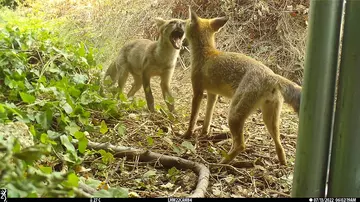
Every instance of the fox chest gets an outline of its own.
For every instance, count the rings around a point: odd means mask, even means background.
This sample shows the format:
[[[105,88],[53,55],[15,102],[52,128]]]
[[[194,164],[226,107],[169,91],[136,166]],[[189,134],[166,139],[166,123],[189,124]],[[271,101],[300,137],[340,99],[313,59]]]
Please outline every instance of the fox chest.
[[[193,71],[192,74],[192,82],[197,84],[196,86],[214,94],[222,95],[222,96],[226,97],[231,98],[234,93],[234,90],[230,83],[225,82],[223,79],[215,76],[210,75],[206,72],[202,71]]]
[[[151,75],[153,76],[157,76],[163,74],[164,72],[173,71],[173,70],[175,67],[175,66],[174,62],[159,61],[153,60],[147,60],[149,61],[145,61],[143,67],[144,67],[143,71],[145,71]]]

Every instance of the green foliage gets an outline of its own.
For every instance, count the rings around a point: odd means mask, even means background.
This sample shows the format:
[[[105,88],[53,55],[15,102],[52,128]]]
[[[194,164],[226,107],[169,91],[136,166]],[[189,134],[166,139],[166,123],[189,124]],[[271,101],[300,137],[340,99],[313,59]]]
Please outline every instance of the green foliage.
[[[123,96],[120,101],[99,96],[99,70],[103,67],[96,63],[97,50],[82,42],[72,43],[63,40],[61,30],[55,29],[59,22],[44,21],[35,17],[22,17],[9,10],[2,8],[0,13],[0,123],[20,121],[27,124],[37,146],[21,149],[15,141],[14,145],[1,146],[0,155],[2,162],[0,166],[0,187],[9,188],[9,197],[38,197],[42,196],[65,197],[72,197],[76,195],[75,188],[78,187],[79,178],[73,171],[75,167],[83,162],[83,155],[87,153],[88,138],[84,135],[89,132],[106,134],[109,130],[106,120],[110,117],[120,118],[125,110],[134,109],[145,106],[143,101],[130,102]],[[69,173],[54,172],[51,168],[38,162],[43,155],[59,158],[66,163],[69,169]],[[119,189],[98,192],[97,196],[127,197],[127,191]],[[110,163],[114,161],[112,154],[100,150],[104,163]],[[123,135],[126,128],[122,125],[118,130],[119,134]],[[79,142],[76,149],[72,143],[73,138]],[[97,119],[101,119],[101,125],[98,124]]]
[[[169,168],[167,175],[166,173],[166,177],[167,177],[172,181],[170,182],[175,183],[177,179],[178,179],[180,175],[180,171],[174,167],[173,166],[170,170]]]
[[[51,149],[49,145],[39,144],[35,146],[28,147],[22,150],[20,148],[19,143],[16,139],[10,138],[7,142],[0,136],[0,148],[1,154],[0,159],[2,163],[0,165],[0,187],[7,188],[9,197],[59,197],[74,196],[74,186],[70,186],[67,184],[74,174],[63,174],[59,172],[53,172],[51,168],[42,166],[35,167],[32,163],[36,160],[38,160],[43,156],[49,154]]]

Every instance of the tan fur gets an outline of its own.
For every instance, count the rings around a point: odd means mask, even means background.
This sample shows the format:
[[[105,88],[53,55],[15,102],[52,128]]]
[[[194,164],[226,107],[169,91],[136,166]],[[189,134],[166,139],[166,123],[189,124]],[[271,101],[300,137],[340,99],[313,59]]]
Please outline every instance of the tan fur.
[[[105,73],[104,80],[110,75],[112,82],[112,86],[117,80],[118,84],[118,88],[119,92],[122,92],[125,83],[128,77],[129,73],[133,76],[134,82],[131,89],[127,95],[129,98],[134,96],[135,93],[143,86],[145,93],[147,103],[149,111],[154,111],[154,100],[150,86],[150,78],[154,76],[161,76],[161,87],[164,99],[170,111],[174,111],[174,100],[171,92],[170,85],[178,56],[180,51],[179,47],[175,47],[171,41],[173,32],[176,31],[184,32],[185,20],[177,19],[164,20],[160,18],[156,18],[156,23],[160,33],[159,39],[157,41],[153,41],[146,39],[139,39],[128,42],[122,48],[117,58],[111,64]],[[184,38],[184,33],[179,38],[181,44]],[[102,88],[100,92],[104,92]]]
[[[280,141],[279,125],[281,108],[284,101],[292,106],[298,114],[300,102],[301,87],[287,79],[277,74],[260,62],[243,54],[230,52],[223,52],[216,49],[215,44],[215,34],[224,26],[228,19],[225,17],[210,19],[205,19],[198,17],[195,13],[190,11],[190,19],[187,21],[185,33],[190,46],[191,56],[193,94],[191,115],[188,129],[184,136],[186,138],[191,137],[194,131],[194,127],[198,118],[199,108],[205,89],[208,93],[206,112],[202,133],[204,135],[208,135],[214,108],[218,94],[231,99],[228,121],[233,141],[232,147],[229,152],[227,158],[223,158],[220,163],[228,163],[234,159],[239,153],[245,149],[243,130],[245,121],[252,112],[257,108],[261,108],[264,122],[275,143],[276,151],[281,164],[286,165],[286,157]]]

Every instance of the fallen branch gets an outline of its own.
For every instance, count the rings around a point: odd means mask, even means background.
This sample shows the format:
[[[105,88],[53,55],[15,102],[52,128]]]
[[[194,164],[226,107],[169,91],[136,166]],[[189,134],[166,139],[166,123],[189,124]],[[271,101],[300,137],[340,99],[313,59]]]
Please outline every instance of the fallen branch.
[[[88,148],[96,150],[100,150],[102,149],[110,152],[114,152],[116,156],[122,157],[126,156],[128,158],[133,158],[137,156],[139,157],[139,161],[147,162],[152,161],[156,161],[160,162],[163,166],[168,167],[175,167],[178,169],[189,169],[195,172],[198,176],[198,182],[196,188],[193,193],[188,197],[193,198],[200,197],[204,197],[209,183],[209,179],[210,171],[205,165],[178,157],[171,156],[143,150],[120,146],[116,146],[108,143],[97,143],[89,141],[88,144]],[[77,145],[77,140],[73,140],[73,144]]]
[[[219,134],[212,136],[199,136],[198,141],[201,142],[207,142],[211,141],[211,142],[215,143],[231,138],[230,134],[226,133],[219,133]]]
[[[276,194],[281,195],[288,198],[290,198],[292,197],[288,194],[284,193],[274,190],[269,190],[268,193],[272,194]]]
[[[87,194],[85,195],[90,195],[90,196],[96,192],[97,190],[85,184],[80,182],[79,185],[79,189],[80,189],[85,193]]]

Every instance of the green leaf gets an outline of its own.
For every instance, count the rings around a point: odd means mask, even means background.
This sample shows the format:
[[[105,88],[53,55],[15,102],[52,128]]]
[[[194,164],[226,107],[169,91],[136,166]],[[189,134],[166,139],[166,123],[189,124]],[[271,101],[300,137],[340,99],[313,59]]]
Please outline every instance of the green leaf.
[[[67,185],[70,185],[70,187],[78,187],[79,183],[79,179],[76,174],[72,173],[70,173],[67,177]]]
[[[77,140],[81,139],[85,137],[85,134],[84,133],[80,131],[77,131],[73,134],[74,136]]]
[[[195,151],[195,147],[191,144],[192,143],[188,141],[184,141],[181,145],[186,148],[190,150],[191,152],[196,153]]]
[[[14,144],[12,148],[12,150],[14,153],[19,152],[21,151],[21,147],[20,143],[18,139],[16,139]]]
[[[180,172],[176,167],[173,167],[168,170],[168,175],[171,176],[177,175],[181,173]]]
[[[64,135],[60,136],[61,143],[66,147],[66,149],[72,153],[75,153],[75,148],[73,144],[71,144],[71,142],[69,140],[68,136]]]
[[[88,139],[84,137],[78,140],[79,141],[78,144],[78,148],[79,152],[83,154],[83,152],[84,154],[88,144]]]
[[[90,178],[86,179],[82,177],[81,179],[85,179],[85,184],[90,186],[91,187],[95,189],[100,185],[101,181],[94,179]]]
[[[128,189],[122,188],[110,188],[108,191],[111,193],[114,198],[127,198],[128,196]]]
[[[62,104],[62,107],[67,114],[71,114],[73,112],[73,108],[66,102],[63,106]]]
[[[68,126],[65,127],[65,130],[69,132],[72,136],[73,135],[80,130],[80,128],[75,122],[71,122]]]
[[[86,75],[80,74],[76,74],[72,77],[74,81],[74,82],[80,84],[85,84],[87,80],[88,79]]]
[[[178,155],[182,155],[185,151],[179,147],[174,144],[173,146],[172,144],[173,151],[177,153]]]
[[[108,128],[104,120],[101,122],[100,132],[103,134],[105,134],[108,130]]]
[[[150,170],[146,172],[143,176],[144,178],[148,178],[156,175],[156,170]]]
[[[123,102],[129,101],[128,100],[125,94],[121,93],[119,95],[119,99]],[[111,84],[111,80],[109,84],[104,84],[106,85],[110,85]]]
[[[21,98],[23,102],[31,104],[32,102],[33,104],[36,99],[35,97],[29,94],[22,92],[19,93]]]
[[[114,161],[114,158],[112,154],[113,153],[107,152],[104,150],[99,150],[100,155],[101,153],[102,159],[102,160],[105,164],[110,163]]]
[[[49,138],[49,140],[53,140],[56,139],[61,136],[61,133],[56,132],[51,130],[47,130],[47,134]]]
[[[108,190],[100,190],[94,193],[93,196],[93,197],[102,198],[127,198],[128,196],[128,190],[123,188],[111,188]]]
[[[159,129],[156,134],[156,135],[160,137],[164,135],[164,133],[162,129]]]
[[[45,112],[40,112],[37,114],[36,114],[35,118],[38,124],[39,123],[42,127],[44,129],[48,129],[52,123],[52,117],[53,119],[52,115],[53,115],[52,111],[48,109],[49,110],[43,111]]]
[[[154,142],[153,138],[152,138],[149,136],[147,136],[147,141],[149,146],[152,146]]]
[[[68,88],[68,91],[70,95],[76,98],[80,96],[81,95],[81,91],[75,87],[73,86],[72,86]]]
[[[44,145],[47,141],[49,139],[47,134],[46,133],[42,133],[40,137],[41,144],[42,143],[44,143]]]
[[[36,160],[40,159],[41,156],[50,152],[50,147],[49,147],[46,145],[37,145],[35,146],[27,147],[23,149],[19,152],[15,153],[14,156],[19,159],[23,160],[29,164],[31,164]]]
[[[63,155],[63,160],[67,162],[69,162],[73,164],[75,164],[76,163],[74,157],[74,155],[69,153],[65,153],[67,154]]]
[[[47,167],[40,165],[39,168],[41,171],[47,174],[51,174],[52,172],[52,167]]]
[[[79,46],[78,53],[78,55],[81,57],[85,57],[86,52],[85,47],[85,45],[83,44],[79,44],[80,48]]]
[[[34,136],[36,136],[36,131],[34,127],[34,125],[31,125],[29,128],[30,133]]]
[[[54,141],[50,139],[52,138],[53,139],[57,138],[55,136],[55,135],[58,136],[56,135],[60,136],[60,134],[49,130],[46,132],[49,134],[43,133],[40,135],[40,142],[44,144],[48,144],[49,143],[53,145],[57,145],[58,144]],[[54,136],[55,138],[53,138]]]
[[[119,136],[124,136],[126,129],[124,125],[123,124],[119,124],[118,128],[117,128]]]
[[[38,194],[35,192],[31,192],[33,193],[29,193],[26,197],[27,198],[39,198]]]

